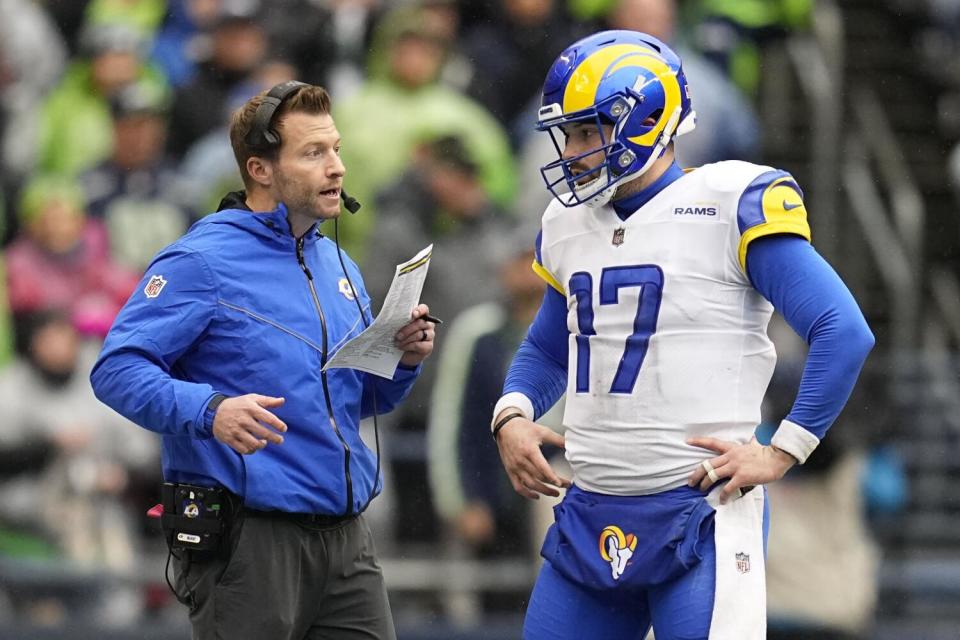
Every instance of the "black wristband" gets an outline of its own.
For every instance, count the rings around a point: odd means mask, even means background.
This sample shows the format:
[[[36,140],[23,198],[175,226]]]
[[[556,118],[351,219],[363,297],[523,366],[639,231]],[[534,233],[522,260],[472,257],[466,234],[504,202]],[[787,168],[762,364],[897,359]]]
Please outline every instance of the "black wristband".
[[[216,414],[220,404],[228,397],[218,392],[208,403],[204,411],[202,429],[198,430],[203,434],[199,437],[211,437]]]
[[[492,431],[492,437],[496,440],[499,431],[511,420],[518,417],[525,417],[523,413],[519,412],[511,412],[499,420],[495,425]]]
[[[217,393],[209,402],[205,410],[215,415],[215,414],[219,406],[227,397],[227,396],[223,394]]]

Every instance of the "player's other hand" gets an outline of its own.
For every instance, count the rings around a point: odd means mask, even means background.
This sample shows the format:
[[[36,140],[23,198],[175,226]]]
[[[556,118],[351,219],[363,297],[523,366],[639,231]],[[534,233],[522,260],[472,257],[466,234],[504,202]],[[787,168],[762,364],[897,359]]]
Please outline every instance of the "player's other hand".
[[[710,450],[721,455],[709,459],[698,465],[688,480],[688,486],[698,486],[704,492],[717,482],[728,479],[720,494],[720,502],[725,503],[733,496],[741,494],[739,490],[779,480],[797,461],[791,455],[775,447],[762,445],[754,438],[744,444],[720,440],[715,438],[704,437],[687,440],[688,444]]]
[[[422,319],[429,314],[429,307],[425,304],[420,304],[411,311],[411,321],[399,330],[394,339],[395,346],[405,352],[400,360],[403,365],[414,368],[431,354],[434,346],[435,331],[436,325],[432,322]]]
[[[242,455],[252,454],[266,447],[268,443],[280,445],[284,438],[279,434],[287,431],[287,425],[268,409],[281,406],[285,399],[255,394],[248,394],[223,400],[218,407],[213,422],[213,436]]]
[[[497,435],[497,444],[502,462],[515,491],[521,495],[531,499],[539,499],[540,494],[554,497],[559,496],[558,488],[568,488],[571,482],[555,473],[544,457],[540,447],[545,444],[553,445],[561,448],[565,447],[564,438],[550,429],[521,417],[512,419],[500,429]],[[517,412],[516,408],[507,408],[496,417],[497,422],[509,412]]]

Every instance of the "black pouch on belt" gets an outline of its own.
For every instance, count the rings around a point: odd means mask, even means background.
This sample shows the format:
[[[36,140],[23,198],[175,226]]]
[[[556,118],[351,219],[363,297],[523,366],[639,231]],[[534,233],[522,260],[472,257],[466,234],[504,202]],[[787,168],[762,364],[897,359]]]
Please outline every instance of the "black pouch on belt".
[[[225,521],[231,511],[231,505],[223,489],[173,483],[163,483],[161,490],[161,497],[164,509],[161,519],[161,524],[169,546],[173,549],[184,549],[196,551],[209,551],[218,549],[222,538],[226,530]]]

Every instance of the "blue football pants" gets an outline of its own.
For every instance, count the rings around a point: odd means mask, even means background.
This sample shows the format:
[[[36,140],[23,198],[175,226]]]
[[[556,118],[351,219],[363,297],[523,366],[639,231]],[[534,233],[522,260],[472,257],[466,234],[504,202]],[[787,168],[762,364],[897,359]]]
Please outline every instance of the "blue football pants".
[[[549,561],[544,562],[537,580],[527,609],[523,633],[523,640],[644,640],[652,624],[657,640],[707,640],[710,632],[716,582],[716,548],[712,538],[703,546],[703,560],[689,571],[671,581],[641,590],[623,591],[596,591],[585,588],[568,579],[555,570]],[[765,501],[763,523],[764,548],[769,528],[769,503]]]
[[[543,564],[527,609],[523,635],[524,640],[643,640],[653,623],[657,640],[707,640],[712,615],[715,581],[715,550],[711,543],[705,546],[703,560],[690,571],[667,583],[643,590],[620,593],[614,591],[598,592],[586,589],[569,580],[556,571],[548,561]]]

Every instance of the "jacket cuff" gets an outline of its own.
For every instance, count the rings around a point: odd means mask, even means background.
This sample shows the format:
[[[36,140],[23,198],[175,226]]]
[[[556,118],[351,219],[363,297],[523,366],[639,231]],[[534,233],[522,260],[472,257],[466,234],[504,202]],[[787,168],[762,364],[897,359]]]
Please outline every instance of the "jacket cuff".
[[[801,426],[788,420],[783,420],[773,437],[771,441],[772,445],[788,453],[797,459],[800,464],[804,463],[808,457],[819,444],[821,440],[808,430]]]
[[[509,407],[518,408],[527,420],[534,420],[535,411],[531,400],[525,395],[519,392],[510,392],[501,397],[494,409],[491,421],[491,431],[493,430],[496,417],[505,409]]]
[[[228,397],[220,393],[216,393],[205,402],[203,412],[199,420],[194,423],[193,434],[194,438],[199,439],[210,439],[213,435],[213,423],[219,405]]]
[[[398,364],[393,377],[393,381],[403,381],[413,377],[417,377],[421,371],[422,363],[412,367],[398,362]]]

